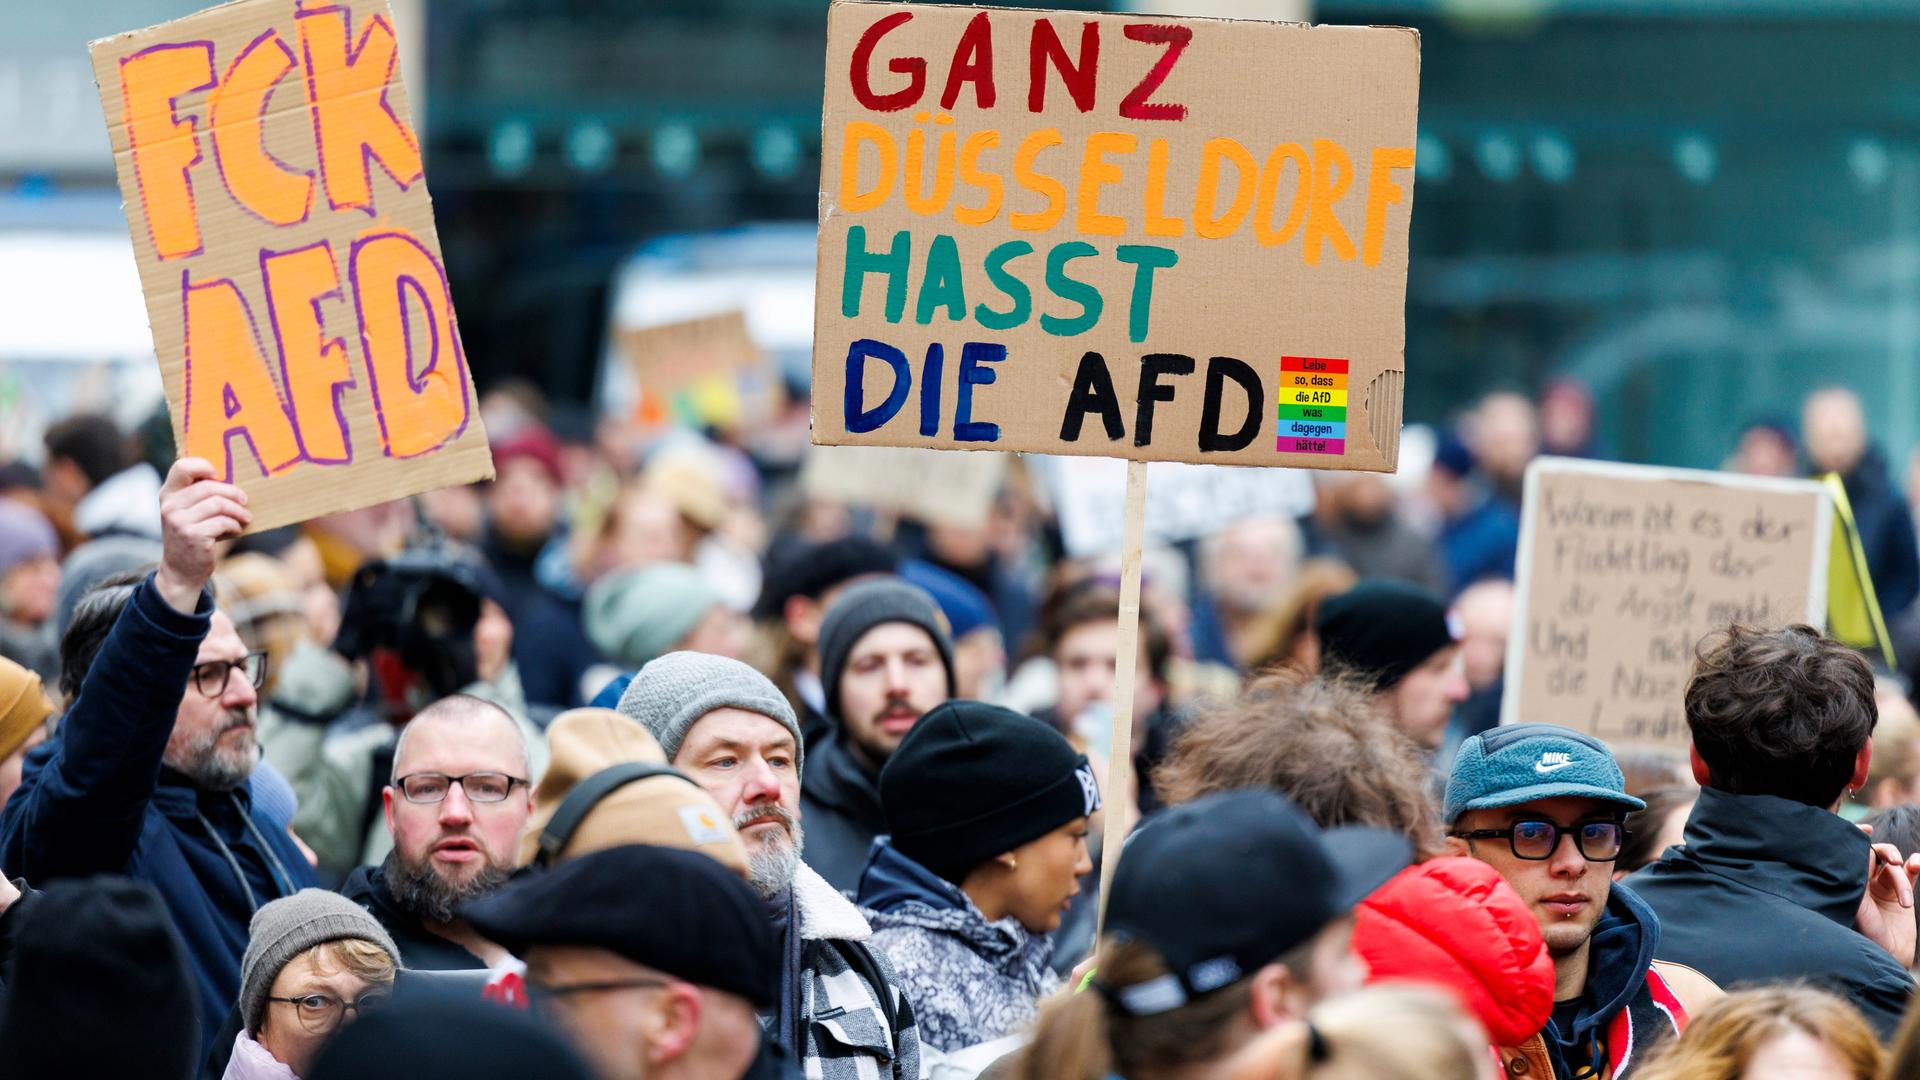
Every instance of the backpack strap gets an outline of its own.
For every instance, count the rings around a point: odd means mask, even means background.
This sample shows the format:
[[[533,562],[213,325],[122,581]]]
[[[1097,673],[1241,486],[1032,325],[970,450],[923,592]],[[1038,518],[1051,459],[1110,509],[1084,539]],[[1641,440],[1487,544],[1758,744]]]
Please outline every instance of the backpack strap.
[[[847,961],[851,969],[874,990],[892,1042],[897,1050],[901,1027],[897,1004],[894,999],[894,989],[881,972],[865,943],[837,938],[829,940]]]

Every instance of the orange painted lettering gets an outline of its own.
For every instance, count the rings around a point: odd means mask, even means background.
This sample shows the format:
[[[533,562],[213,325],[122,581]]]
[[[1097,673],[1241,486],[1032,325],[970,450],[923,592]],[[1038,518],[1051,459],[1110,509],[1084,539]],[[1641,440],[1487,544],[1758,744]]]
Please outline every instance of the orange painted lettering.
[[[387,456],[405,458],[426,454],[457,438],[465,430],[470,413],[465,362],[454,320],[450,293],[442,267],[415,237],[401,229],[366,232],[354,241],[349,259],[349,272],[375,415]],[[417,354],[416,344],[424,348],[424,356]]]
[[[195,119],[177,119],[173,100],[184,94],[211,88],[215,83],[212,45],[208,41],[155,46],[122,58],[119,63],[124,105],[124,122],[144,217],[156,252],[161,260],[191,256],[202,248],[190,170],[201,158]]]
[[[229,67],[218,88],[209,97],[209,118],[216,161],[226,188],[240,204],[270,223],[282,226],[297,224],[306,219],[313,201],[314,180],[311,173],[293,170],[271,157],[262,144],[262,122],[271,96],[278,83],[298,65],[292,52],[275,31],[269,30],[249,44]]]
[[[211,460],[229,483],[237,479],[232,446],[238,439],[264,474],[277,474],[293,466],[301,456],[295,425],[271,376],[256,336],[253,318],[237,286],[227,278],[193,282],[183,275],[185,360],[183,373],[185,406],[183,454]]]
[[[1392,170],[1413,168],[1415,155],[1413,148],[1376,147],[1372,155],[1362,247],[1363,264],[1374,267],[1380,263],[1384,238],[1386,207],[1401,201],[1405,193],[1403,188],[1392,179]]]
[[[343,8],[318,10],[296,16],[306,75],[308,100],[316,130],[320,164],[330,204],[334,209],[359,209],[374,214],[370,164],[376,160],[403,190],[423,178],[422,158],[415,135],[389,106],[387,95],[397,62],[397,50],[391,26],[383,16],[371,16],[362,23],[358,44],[349,44],[350,13]]]
[[[1120,167],[1107,161],[1106,154],[1132,154],[1137,148],[1137,138],[1133,134],[1117,132],[1094,132],[1088,136],[1085,146],[1078,193],[1075,227],[1083,235],[1119,236],[1124,234],[1126,223],[1121,217],[1099,213],[1099,195],[1101,187],[1118,182],[1122,176]]]
[[[273,333],[279,349],[282,379],[299,425],[305,458],[321,464],[344,464],[352,462],[349,428],[340,399],[355,383],[344,340],[327,334],[320,305],[324,299],[341,299],[338,269],[329,243],[322,241],[285,252],[263,252],[260,259]]]
[[[1345,194],[1353,181],[1353,169],[1347,152],[1337,142],[1317,138],[1312,145],[1312,168],[1303,238],[1304,260],[1307,265],[1319,265],[1324,244],[1331,244],[1337,257],[1344,261],[1352,261],[1356,254],[1352,241],[1332,208]]]

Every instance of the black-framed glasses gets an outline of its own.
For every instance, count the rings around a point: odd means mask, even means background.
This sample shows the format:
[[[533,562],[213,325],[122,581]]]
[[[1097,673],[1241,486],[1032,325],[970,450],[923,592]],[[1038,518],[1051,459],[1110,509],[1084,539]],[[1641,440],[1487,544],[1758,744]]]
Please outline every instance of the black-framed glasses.
[[[480,772],[457,776],[435,773],[417,773],[395,779],[395,784],[407,801],[418,804],[434,804],[442,802],[455,784],[461,785],[468,801],[479,803],[500,803],[508,797],[514,786],[530,784],[528,780],[497,772]]]
[[[212,661],[196,665],[193,669],[193,682],[202,695],[212,698],[217,698],[224,695],[233,671],[239,671],[256,690],[262,687],[267,671],[267,654],[263,651],[254,651],[235,661]]]
[[[601,981],[556,985],[526,980],[529,1003],[536,1011],[543,1011],[558,999],[579,994],[634,989],[646,989],[661,988],[671,985],[669,979],[641,977],[632,979]]]
[[[383,989],[368,991],[350,1003],[330,994],[316,993],[292,997],[269,997],[267,1001],[292,1004],[303,1027],[313,1034],[327,1034],[336,1029],[348,1014],[364,1015],[380,1010],[391,1003],[391,992]]]
[[[1629,833],[1620,821],[1593,821],[1567,826],[1544,820],[1522,820],[1504,829],[1483,829],[1453,832],[1448,835],[1468,839],[1506,839],[1514,856],[1522,860],[1541,861],[1550,859],[1558,848],[1561,836],[1572,836],[1580,854],[1589,861],[1608,862],[1616,860]]]

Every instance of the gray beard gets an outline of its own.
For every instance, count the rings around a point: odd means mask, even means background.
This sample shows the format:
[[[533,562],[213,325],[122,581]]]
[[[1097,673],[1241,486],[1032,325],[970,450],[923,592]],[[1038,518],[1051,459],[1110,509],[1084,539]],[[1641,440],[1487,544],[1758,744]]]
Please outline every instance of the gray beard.
[[[511,873],[510,869],[489,863],[469,879],[459,884],[450,883],[438,875],[427,862],[408,864],[397,848],[389,852],[383,866],[386,888],[397,904],[426,922],[443,924],[455,921],[458,905],[493,892],[506,883]]]
[[[183,750],[184,760],[168,760],[164,763],[191,779],[199,789],[216,792],[232,791],[246,781],[254,770],[257,758],[257,742],[249,740],[244,748],[226,751],[219,748],[218,741],[225,729],[209,731]]]
[[[789,831],[788,842],[756,847],[747,846],[749,883],[763,899],[772,899],[781,895],[790,888],[800,862],[804,843],[804,833],[798,821],[784,810],[776,807],[775,812],[783,819]],[[735,816],[734,823],[736,830],[745,821],[763,811],[757,809],[748,809]]]

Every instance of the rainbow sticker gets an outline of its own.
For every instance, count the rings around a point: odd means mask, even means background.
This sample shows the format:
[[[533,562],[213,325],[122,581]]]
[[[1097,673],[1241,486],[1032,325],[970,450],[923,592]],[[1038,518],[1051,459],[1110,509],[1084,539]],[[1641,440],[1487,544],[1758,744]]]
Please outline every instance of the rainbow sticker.
[[[1345,451],[1348,381],[1349,365],[1347,359],[1286,356],[1282,358],[1277,414],[1278,426],[1277,451],[1283,453],[1342,455]]]

